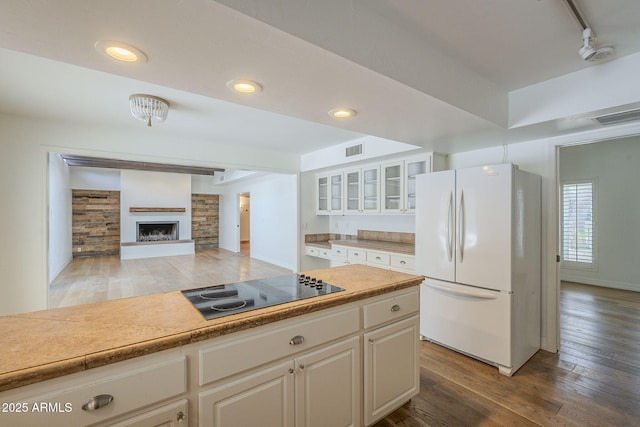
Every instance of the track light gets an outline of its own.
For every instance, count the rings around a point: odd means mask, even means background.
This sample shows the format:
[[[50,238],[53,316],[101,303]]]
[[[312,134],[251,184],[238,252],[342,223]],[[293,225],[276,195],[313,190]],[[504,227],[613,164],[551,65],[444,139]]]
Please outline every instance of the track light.
[[[585,28],[583,31],[583,45],[578,51],[583,60],[587,61],[591,59],[596,55],[597,51],[593,44],[595,40],[592,37],[592,32],[590,28]]]

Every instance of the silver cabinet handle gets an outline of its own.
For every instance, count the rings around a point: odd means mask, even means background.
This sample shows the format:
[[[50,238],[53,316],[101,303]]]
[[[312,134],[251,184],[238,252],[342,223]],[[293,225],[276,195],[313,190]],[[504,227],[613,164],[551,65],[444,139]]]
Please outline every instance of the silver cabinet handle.
[[[304,337],[300,335],[297,335],[292,338],[289,343],[291,345],[298,345],[303,343],[304,341]]]
[[[358,256],[359,254],[356,252],[354,252],[354,256]]]
[[[405,263],[406,265],[406,261],[402,260],[401,259],[400,264],[404,265]]]
[[[381,257],[377,256],[376,257],[375,259],[377,260],[381,260]]]
[[[295,370],[293,368],[289,368],[289,373],[290,375],[294,375],[295,374]]]
[[[391,311],[394,312],[400,311],[400,306],[396,304],[391,307]]]
[[[186,418],[185,414],[181,411],[179,411],[176,415],[176,421],[179,423],[181,423],[186,420]]]
[[[108,405],[113,401],[114,397],[108,394],[104,394],[95,396],[86,402],[82,406],[82,410],[87,411],[93,411]]]

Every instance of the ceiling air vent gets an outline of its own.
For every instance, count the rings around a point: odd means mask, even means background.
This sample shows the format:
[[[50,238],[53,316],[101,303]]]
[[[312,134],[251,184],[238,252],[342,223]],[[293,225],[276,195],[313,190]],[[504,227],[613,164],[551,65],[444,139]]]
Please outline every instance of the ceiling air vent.
[[[597,122],[604,126],[640,120],[640,109],[631,110],[594,117]]]
[[[362,154],[362,144],[358,144],[350,147],[345,148],[345,156],[348,157],[354,156]]]

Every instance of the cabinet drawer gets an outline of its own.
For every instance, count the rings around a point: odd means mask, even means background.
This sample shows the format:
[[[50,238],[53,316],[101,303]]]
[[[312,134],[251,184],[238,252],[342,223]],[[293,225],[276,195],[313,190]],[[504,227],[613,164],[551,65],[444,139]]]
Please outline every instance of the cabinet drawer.
[[[319,256],[320,252],[319,248],[315,247],[305,246],[305,254],[311,256]]]
[[[390,254],[385,252],[375,251],[367,251],[367,262],[372,264],[376,264],[389,265],[390,263]]]
[[[331,259],[332,257],[332,253],[331,249],[319,249],[319,257],[325,259]]]
[[[204,385],[220,379],[299,352],[359,331],[359,308],[355,306],[350,308],[310,315],[286,320],[273,325],[267,325],[220,339],[218,343],[200,350],[200,385]],[[297,336],[304,337],[303,343],[292,344],[291,340]]]
[[[4,413],[0,415],[3,425],[29,426],[88,425],[104,421],[154,404],[177,396],[187,392],[186,365],[186,357],[147,366],[123,362],[125,366],[118,364],[96,369],[99,373],[88,371],[26,387],[27,390],[45,389],[49,391],[38,394],[37,391],[27,397],[18,389],[1,396],[3,402],[11,401],[25,403],[29,409],[28,413]],[[92,410],[83,410],[83,405],[101,395],[112,396],[110,403]],[[45,405],[44,409],[34,410],[33,407],[41,408]]]
[[[347,258],[348,252],[348,248],[343,246],[337,246],[333,245],[332,248],[332,253],[333,257],[343,258]]]
[[[367,329],[387,322],[392,320],[401,318],[410,314],[419,312],[420,299],[418,289],[409,292],[387,297],[364,305],[364,328]]]
[[[348,249],[348,258],[351,260],[357,260],[366,261],[366,251],[362,249],[352,248],[354,249]]]
[[[410,271],[415,269],[415,257],[411,255],[391,254],[390,257],[390,265],[394,268],[406,270]]]

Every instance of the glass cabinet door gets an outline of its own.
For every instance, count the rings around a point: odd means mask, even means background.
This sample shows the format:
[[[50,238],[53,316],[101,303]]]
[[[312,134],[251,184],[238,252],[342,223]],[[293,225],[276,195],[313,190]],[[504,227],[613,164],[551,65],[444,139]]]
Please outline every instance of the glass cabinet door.
[[[329,189],[328,184],[328,177],[318,177],[317,180],[317,210],[316,208],[318,214],[324,214],[328,213],[329,202],[328,197],[328,193]]]
[[[361,173],[359,169],[354,171],[349,171],[345,172],[346,190],[346,201],[345,210],[349,213],[358,213],[361,209],[361,200],[360,196],[361,182]]]
[[[396,163],[384,165],[382,170],[383,174],[383,210],[389,212],[401,212],[403,208],[403,188],[402,184],[403,174],[403,163]]]
[[[363,189],[362,194],[362,211],[370,213],[380,211],[379,200],[380,187],[379,172],[379,167],[368,169],[362,169],[362,185]]]
[[[405,178],[406,182],[405,187],[405,193],[406,197],[404,203],[405,212],[415,212],[416,183],[415,179],[416,175],[428,172],[427,168],[428,164],[426,160],[417,160],[415,161],[407,161],[405,165]]]
[[[342,173],[334,175],[330,175],[330,197],[331,201],[330,206],[330,213],[341,213],[343,208],[342,207],[343,196],[342,189]]]

